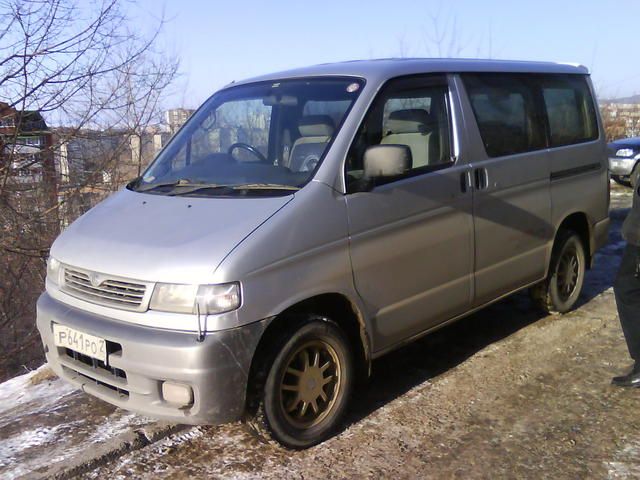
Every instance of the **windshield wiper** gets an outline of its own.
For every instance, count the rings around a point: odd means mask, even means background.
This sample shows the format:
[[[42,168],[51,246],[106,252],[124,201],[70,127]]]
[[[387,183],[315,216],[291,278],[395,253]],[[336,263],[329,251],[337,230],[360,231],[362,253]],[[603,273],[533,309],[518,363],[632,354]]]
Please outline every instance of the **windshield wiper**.
[[[233,185],[222,184],[208,183],[189,183],[185,184],[178,184],[174,187],[181,187],[176,192],[175,189],[168,194],[172,196],[177,196],[189,194],[197,192],[203,190],[220,189],[224,189],[228,190],[232,189]]]
[[[142,187],[136,189],[137,192],[144,192],[153,190],[159,188],[166,187],[187,186],[202,185],[195,183],[188,179],[180,179],[170,182],[156,183],[152,183]]]
[[[167,187],[172,187],[174,188],[166,193],[171,196],[178,196],[191,194],[204,190],[228,190],[232,191],[243,190],[285,190],[296,191],[300,189],[299,187],[279,184],[261,183],[233,184],[199,183],[195,183],[188,179],[181,179],[173,182],[151,184],[146,187],[140,188],[136,191],[141,192],[151,191],[158,188]]]
[[[241,191],[260,190],[264,191],[271,190],[280,190],[295,191],[299,190],[299,187],[288,186],[288,185],[261,183],[235,184],[203,184],[180,184],[175,187],[186,187],[170,193],[171,196],[178,196],[192,194],[204,190],[214,190],[225,189],[229,191]]]
[[[293,186],[289,185],[278,184],[264,183],[249,183],[247,184],[231,185],[232,188],[238,190],[286,190],[295,191],[300,190],[300,187]]]

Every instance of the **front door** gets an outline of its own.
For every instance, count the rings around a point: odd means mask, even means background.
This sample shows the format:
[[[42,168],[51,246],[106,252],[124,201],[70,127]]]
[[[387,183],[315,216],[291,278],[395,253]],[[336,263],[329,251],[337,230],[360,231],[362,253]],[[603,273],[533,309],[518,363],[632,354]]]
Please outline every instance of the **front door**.
[[[445,76],[418,77],[392,80],[382,89],[363,122],[348,156],[347,169],[348,188],[347,201],[350,229],[351,258],[356,288],[374,318],[372,337],[374,351],[380,351],[469,309],[471,302],[473,275],[473,238],[472,193],[466,182],[467,165],[458,165],[453,161],[450,117],[449,88]],[[406,144],[412,152],[412,167],[407,172],[370,188],[361,188],[364,149],[375,144]]]

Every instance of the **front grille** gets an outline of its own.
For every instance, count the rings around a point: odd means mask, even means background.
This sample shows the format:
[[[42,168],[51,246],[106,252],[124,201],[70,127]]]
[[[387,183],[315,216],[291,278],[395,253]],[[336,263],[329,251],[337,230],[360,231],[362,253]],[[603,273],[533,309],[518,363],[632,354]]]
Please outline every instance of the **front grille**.
[[[104,392],[110,395],[113,399],[124,400],[128,399],[130,395],[130,391],[126,389],[126,387],[115,385],[91,376],[78,370],[78,369],[63,363],[62,368],[64,373],[73,379],[79,380],[83,379],[88,381]]]
[[[129,394],[126,371],[112,366],[100,360],[95,359],[68,348],[60,348],[59,351],[61,355],[60,359],[65,371],[72,375],[81,377],[93,383],[98,387],[103,389],[107,389],[121,399],[129,397]],[[119,354],[122,350],[120,345],[116,343],[107,341],[107,350],[108,354]]]
[[[120,279],[110,278],[107,276],[81,271],[68,267],[64,267],[64,278],[63,289],[71,295],[94,303],[123,309],[140,311],[144,306],[145,296],[147,289],[147,285],[142,283],[135,283]],[[92,280],[92,276],[98,276]]]
[[[124,379],[126,380],[126,373],[122,370],[108,365],[102,361],[88,356],[68,348],[63,349],[67,357],[71,358],[90,367],[96,371],[104,374],[108,374],[114,377]]]

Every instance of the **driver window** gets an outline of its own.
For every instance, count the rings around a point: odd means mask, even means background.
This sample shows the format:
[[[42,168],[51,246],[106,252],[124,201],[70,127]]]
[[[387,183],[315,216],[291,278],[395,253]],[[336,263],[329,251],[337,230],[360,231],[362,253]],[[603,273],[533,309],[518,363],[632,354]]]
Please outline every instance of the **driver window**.
[[[231,101],[223,104],[204,121],[194,133],[191,139],[191,162],[196,163],[205,159],[213,153],[227,153],[230,147],[237,143],[243,143],[255,148],[266,157],[268,153],[267,149],[272,107],[264,105],[262,99]],[[258,157],[245,149],[239,148],[233,151],[234,159],[240,162],[255,162],[260,160]]]
[[[384,144],[407,145],[412,153],[412,167],[401,178],[422,174],[448,166],[452,164],[450,144],[450,128],[448,112],[448,89],[445,78],[434,84],[434,79],[409,78],[392,81],[381,92],[368,113],[348,154],[346,172],[348,185],[356,183],[362,178],[364,167],[363,163],[365,150],[371,146]]]

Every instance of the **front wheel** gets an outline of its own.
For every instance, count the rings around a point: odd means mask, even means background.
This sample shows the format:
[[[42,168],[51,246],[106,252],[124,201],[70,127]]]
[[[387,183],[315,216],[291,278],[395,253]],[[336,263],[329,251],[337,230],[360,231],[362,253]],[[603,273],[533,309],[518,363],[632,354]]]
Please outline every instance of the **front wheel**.
[[[341,329],[334,323],[325,319],[316,319],[309,321],[293,333],[276,356],[266,379],[262,405],[262,421],[274,439],[285,446],[299,449],[309,447],[322,441],[331,436],[340,423],[347,406],[353,383],[354,371],[351,350],[347,340]]]
[[[640,174],[640,166],[636,165],[629,177],[629,186],[631,186],[634,190],[638,184],[638,178]]]
[[[616,175],[612,175],[611,178],[613,180],[618,184],[624,186],[628,187],[632,185],[631,184],[628,180],[625,180],[621,177]]]
[[[548,276],[546,280],[533,287],[530,292],[533,299],[540,308],[549,313],[566,313],[573,308],[579,297],[583,286],[586,269],[586,258],[584,246],[580,238],[576,233],[569,231],[560,231],[554,247]]]

